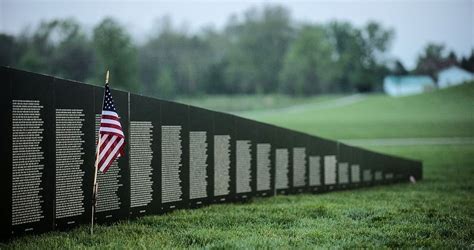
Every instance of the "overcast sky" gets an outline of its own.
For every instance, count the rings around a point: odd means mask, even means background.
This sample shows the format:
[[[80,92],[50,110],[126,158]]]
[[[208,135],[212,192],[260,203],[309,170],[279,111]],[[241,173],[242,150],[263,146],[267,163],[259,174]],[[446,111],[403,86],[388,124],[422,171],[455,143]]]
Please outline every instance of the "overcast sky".
[[[358,26],[365,24],[369,20],[374,20],[394,29],[397,34],[390,52],[404,63],[409,68],[414,66],[418,54],[428,42],[442,43],[459,55],[468,55],[474,46],[474,0],[381,0],[377,1],[361,0],[351,0],[277,1],[250,0],[190,1],[179,0],[171,1],[159,1],[143,0],[139,1],[125,0],[53,0],[0,0],[0,32],[12,34],[17,34],[29,25],[34,27],[40,20],[56,18],[74,17],[89,30],[102,19],[107,16],[111,16],[121,21],[128,29],[137,41],[142,41],[154,25],[157,18],[167,15],[179,26],[187,26],[191,32],[199,31],[202,27],[211,25],[217,28],[223,27],[231,14],[238,14],[249,8],[254,6],[258,7],[267,4],[279,4],[288,8],[291,12],[293,19],[300,22],[324,23],[333,20],[342,20],[349,21]]]

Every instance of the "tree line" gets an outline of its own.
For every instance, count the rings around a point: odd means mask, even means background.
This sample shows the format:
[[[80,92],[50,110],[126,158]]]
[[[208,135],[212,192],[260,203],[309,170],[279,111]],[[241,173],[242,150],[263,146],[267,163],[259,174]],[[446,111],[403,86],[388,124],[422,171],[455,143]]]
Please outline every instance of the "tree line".
[[[370,22],[359,28],[347,22],[334,21],[324,24],[296,23],[286,8],[279,6],[266,6],[262,8],[252,8],[239,15],[231,16],[222,29],[205,28],[198,32],[192,33],[174,26],[169,18],[162,18],[144,42],[136,43],[124,26],[112,18],[105,18],[88,33],[75,19],[42,21],[34,30],[26,30],[16,37],[0,33],[0,64],[99,85],[103,83],[105,70],[110,69],[114,87],[151,96],[170,98],[180,95],[221,94],[253,94],[280,93],[294,95],[308,95],[338,92],[364,92],[380,90],[384,75],[395,74],[424,73],[436,78],[436,71],[448,65],[457,64],[474,72],[474,50],[470,57],[458,59],[452,52],[447,55],[443,45],[429,44],[419,58],[416,69],[409,73],[398,60],[389,57],[387,53],[394,38],[394,31],[375,22]]]

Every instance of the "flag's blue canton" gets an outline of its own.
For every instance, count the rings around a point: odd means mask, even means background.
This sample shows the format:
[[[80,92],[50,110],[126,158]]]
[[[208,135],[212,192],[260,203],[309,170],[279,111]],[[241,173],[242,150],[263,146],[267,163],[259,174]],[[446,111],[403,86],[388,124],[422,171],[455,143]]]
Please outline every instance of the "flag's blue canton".
[[[103,107],[103,110],[116,112],[116,111],[112,97],[110,89],[108,84],[106,84],[105,87],[105,95]]]

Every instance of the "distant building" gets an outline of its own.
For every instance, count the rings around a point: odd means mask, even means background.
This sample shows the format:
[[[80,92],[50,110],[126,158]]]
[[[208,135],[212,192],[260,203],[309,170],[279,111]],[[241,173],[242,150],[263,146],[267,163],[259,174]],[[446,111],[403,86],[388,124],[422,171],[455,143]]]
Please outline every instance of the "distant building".
[[[461,84],[467,81],[471,81],[474,80],[474,74],[470,73],[470,72],[456,66],[452,66],[450,67],[440,71],[438,74],[438,87],[440,88],[444,88]]]
[[[400,96],[416,94],[421,93],[432,90],[436,88],[436,86],[432,78],[428,76],[422,75],[411,75],[407,76],[386,76],[384,79],[384,84],[383,88],[385,93],[391,96]]]

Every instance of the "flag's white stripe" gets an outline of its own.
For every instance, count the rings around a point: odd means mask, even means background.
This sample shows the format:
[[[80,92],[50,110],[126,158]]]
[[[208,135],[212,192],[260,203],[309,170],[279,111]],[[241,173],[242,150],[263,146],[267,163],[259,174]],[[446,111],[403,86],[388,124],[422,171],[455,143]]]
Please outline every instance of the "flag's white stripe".
[[[121,127],[121,125],[119,121],[110,119],[101,119],[101,123],[111,124],[116,125]]]
[[[114,135],[115,136],[112,136],[111,140],[108,141],[106,146],[104,148],[100,153],[99,158],[99,162],[100,162],[106,153],[116,140],[118,137]]]
[[[116,133],[120,135],[124,136],[123,132],[120,130],[115,128],[105,127],[101,127],[99,131],[103,132],[107,132]]]
[[[112,148],[113,144],[119,137],[114,135],[114,136],[111,137],[111,139],[104,143],[107,143],[104,148],[105,149],[101,150],[99,157],[99,164],[103,158],[107,156],[107,152],[110,148],[111,146]]]
[[[102,144],[106,141],[109,135],[110,134],[105,134],[102,136],[98,135],[100,136],[98,144],[99,143],[101,144],[99,145],[100,144],[97,145],[99,152],[100,150],[100,148]]]
[[[124,140],[125,139],[121,138],[118,143],[113,150],[104,163],[100,168],[100,170],[102,173],[108,164],[117,153],[117,152],[121,147],[124,142]]]
[[[109,135],[110,134],[106,134],[102,136],[99,135],[100,138],[99,139],[96,152],[96,162],[97,161],[95,166],[97,166],[98,165],[100,160],[98,156],[97,155],[99,155],[101,153],[100,148],[106,141]]]
[[[119,117],[117,113],[113,111],[111,111],[103,110],[102,113],[102,115],[107,115]]]

